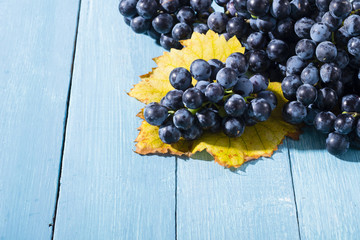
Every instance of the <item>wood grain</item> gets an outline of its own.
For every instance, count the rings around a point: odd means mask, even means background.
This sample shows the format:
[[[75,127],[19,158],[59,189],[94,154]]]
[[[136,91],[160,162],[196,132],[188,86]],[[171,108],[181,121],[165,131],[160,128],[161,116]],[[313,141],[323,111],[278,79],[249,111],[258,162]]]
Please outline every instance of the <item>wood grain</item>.
[[[212,162],[197,160],[184,161],[178,159],[177,177],[177,233],[178,239],[262,239],[298,239],[299,235],[296,214],[287,149],[282,145],[273,157],[250,162],[245,164],[235,172],[223,168]]]
[[[360,235],[360,165],[360,154],[359,150],[352,150],[339,158],[331,155],[324,150],[325,146],[325,135],[318,133],[312,128],[306,128],[305,133],[300,137],[300,141],[296,142],[291,140],[287,141],[290,152],[294,184],[299,215],[300,230],[302,239],[358,239]]]
[[[124,22],[117,9],[118,0],[105,1],[99,0],[83,0],[81,5],[80,20],[72,86],[68,123],[62,173],[60,193],[54,239],[175,239],[175,157],[140,156],[134,153],[134,140],[138,134],[137,129],[141,121],[135,116],[143,105],[125,93],[140,80],[138,76],[149,71],[155,66],[151,58],[161,55],[163,50],[154,44],[151,39],[143,35],[136,35]]]
[[[36,0],[30,1],[21,0],[17,1],[0,1],[0,47],[1,51],[0,64],[0,210],[0,239],[49,239],[52,232],[52,221],[55,205],[64,126],[64,122],[68,89],[69,85],[78,9],[78,1],[68,0]]]

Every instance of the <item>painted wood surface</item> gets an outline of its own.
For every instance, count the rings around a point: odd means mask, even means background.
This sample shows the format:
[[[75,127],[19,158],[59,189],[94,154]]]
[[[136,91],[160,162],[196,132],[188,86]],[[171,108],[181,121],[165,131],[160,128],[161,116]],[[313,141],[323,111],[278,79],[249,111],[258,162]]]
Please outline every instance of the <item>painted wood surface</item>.
[[[0,239],[49,239],[52,232],[51,225],[55,207],[63,134],[68,88],[70,77],[78,8],[78,1],[70,0],[36,0],[30,1],[21,0],[17,1],[0,1],[0,47],[1,51],[0,64]]]
[[[226,169],[212,162],[197,160],[184,161],[178,159],[177,177],[177,233],[178,239],[276,239],[299,239],[295,204],[289,167],[288,150],[282,146],[273,157],[246,163],[235,172]]]
[[[59,200],[54,239],[175,239],[175,158],[151,156],[144,157],[133,153],[134,140],[137,135],[137,128],[141,122],[135,116],[143,105],[131,98],[125,93],[139,80],[138,76],[145,73],[155,66],[150,59],[159,55],[164,51],[145,36],[135,35],[124,23],[117,9],[118,0],[105,1],[99,0],[82,0],[77,44],[68,121]]]
[[[312,129],[306,128],[304,133],[298,142],[289,140],[288,145],[290,152],[296,198],[299,216],[300,231],[302,239],[360,239],[360,234],[360,150],[352,150],[339,158],[333,156],[329,154],[324,150],[325,144],[325,135],[316,132]]]

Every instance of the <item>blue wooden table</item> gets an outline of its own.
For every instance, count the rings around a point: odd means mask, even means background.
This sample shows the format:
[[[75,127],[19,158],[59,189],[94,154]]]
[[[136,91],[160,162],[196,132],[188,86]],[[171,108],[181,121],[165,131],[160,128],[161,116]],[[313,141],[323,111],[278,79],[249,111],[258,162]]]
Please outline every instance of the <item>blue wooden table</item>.
[[[20,0],[16,1],[0,0],[0,236],[0,240],[43,239],[286,239],[360,239],[360,152],[352,150],[340,159],[324,152],[324,136],[306,128],[299,141],[285,140],[273,157],[247,163],[234,173],[210,161],[188,160],[173,157],[141,156],[132,152],[140,120],[134,116],[143,105],[125,94],[139,80],[138,76],[147,72],[156,65],[150,60],[164,51],[145,36],[135,35],[124,23],[117,10],[118,0]]]

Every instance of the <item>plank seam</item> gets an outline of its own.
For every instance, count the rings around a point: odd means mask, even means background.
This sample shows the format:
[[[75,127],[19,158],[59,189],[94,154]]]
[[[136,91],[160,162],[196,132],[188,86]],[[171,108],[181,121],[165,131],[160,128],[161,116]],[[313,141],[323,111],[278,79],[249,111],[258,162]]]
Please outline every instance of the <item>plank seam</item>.
[[[61,150],[60,165],[58,178],[57,185],[57,189],[55,207],[53,215],[53,220],[51,224],[48,225],[52,227],[52,229],[51,240],[53,240],[54,236],[56,220],[58,206],[60,190],[62,171],[64,154],[65,144],[66,138],[66,134],[68,119],[68,117],[70,102],[72,83],[74,70],[74,66],[76,51],[78,34],[80,17],[81,5],[82,0],[79,0],[78,11],[76,23],[76,27],[74,43],[74,47],[72,55],[72,63],[70,71],[70,78],[68,91],[67,96],[66,106],[65,113],[64,126],[62,142]]]
[[[177,190],[178,192],[177,186],[178,174],[177,176],[178,161],[178,157],[175,157],[175,240],[177,240]]]
[[[293,191],[294,205],[295,203],[296,216],[298,228],[298,232],[299,238],[301,240],[301,234],[300,230],[299,217],[297,204],[295,188],[294,186],[293,173],[291,159],[289,145],[288,139],[286,139],[287,151],[288,151],[289,167],[291,178],[292,187]]]

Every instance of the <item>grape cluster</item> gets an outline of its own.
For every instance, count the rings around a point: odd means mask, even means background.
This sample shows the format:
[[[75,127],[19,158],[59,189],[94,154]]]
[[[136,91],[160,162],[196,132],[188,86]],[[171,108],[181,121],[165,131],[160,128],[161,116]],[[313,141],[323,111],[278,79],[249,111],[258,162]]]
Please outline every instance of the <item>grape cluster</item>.
[[[164,109],[163,121],[153,123],[149,120],[150,124],[165,126],[169,129],[177,129],[179,138],[194,139],[195,133],[188,137],[186,127],[176,125],[177,114],[189,111],[195,120],[191,120],[190,128],[200,136],[204,129],[214,131],[222,128],[228,136],[239,136],[235,130],[227,131],[231,127],[242,130],[240,126],[253,124],[266,119],[264,111],[261,116],[254,115],[254,107],[258,105],[262,95],[273,108],[270,99],[274,97],[271,92],[259,93],[266,89],[269,80],[281,82],[283,96],[290,101],[283,107],[283,119],[292,124],[304,123],[313,126],[319,131],[327,134],[326,147],[330,153],[336,155],[346,152],[350,144],[360,149],[360,111],[359,107],[360,85],[360,0],[215,0],[215,3],[224,8],[224,12],[216,12],[210,6],[213,0],[146,0],[121,0],[119,8],[125,19],[135,31],[147,34],[158,40],[164,48],[182,48],[177,40],[190,38],[192,32],[205,33],[210,29],[222,35],[227,39],[236,36],[246,49],[244,55],[237,53],[229,57],[224,65],[217,60],[201,61],[193,65],[189,72],[185,69],[175,69],[169,79],[175,89],[167,94],[160,104],[153,104],[154,109]],[[233,101],[242,109],[245,101],[245,108],[240,117],[232,114],[226,104]],[[199,81],[194,88],[191,84],[191,76]],[[175,76],[181,76],[179,82]],[[207,119],[206,125],[202,119]],[[181,109],[186,109],[176,114]]]
[[[164,48],[168,50],[171,48],[181,49],[183,45],[179,44],[179,40],[189,39],[194,31],[202,33],[206,33],[209,29],[206,23],[209,15],[215,11],[211,6],[213,0],[121,0],[119,6],[119,11],[124,17],[124,21],[131,27],[134,32],[141,34],[145,34],[152,38]]]
[[[258,122],[266,121],[270,116],[272,111],[277,105],[277,99],[275,94],[271,91],[266,90],[269,83],[268,79],[259,74],[255,74],[248,78],[247,72],[248,64],[246,58],[243,54],[237,52],[230,55],[224,63],[217,59],[212,59],[208,61],[200,59],[193,61],[190,67],[190,71],[184,68],[180,67],[173,69],[169,76],[169,80],[174,89],[170,91],[161,99],[160,103],[153,102],[147,105],[144,110],[144,118],[150,125],[159,126],[159,137],[165,143],[170,144],[178,142],[181,137],[187,140],[193,140],[198,138],[202,135],[204,131],[216,132],[223,131],[228,137],[238,137],[242,135],[246,126],[250,126],[254,125]],[[196,79],[196,86],[192,85],[193,79]]]
[[[360,123],[358,119],[360,111],[360,61],[360,30],[359,1],[351,3],[347,0],[334,0],[330,1],[316,0],[313,4],[309,3],[312,8],[311,14],[316,18],[307,16],[299,19],[294,26],[294,31],[298,38],[294,48],[295,54],[286,60],[285,76],[282,81],[282,89],[284,96],[290,101],[283,107],[283,117],[285,121],[294,124],[303,122],[308,125],[312,125],[320,132],[327,134],[326,149],[333,155],[343,154],[349,149],[350,143],[359,146],[359,131]]]

